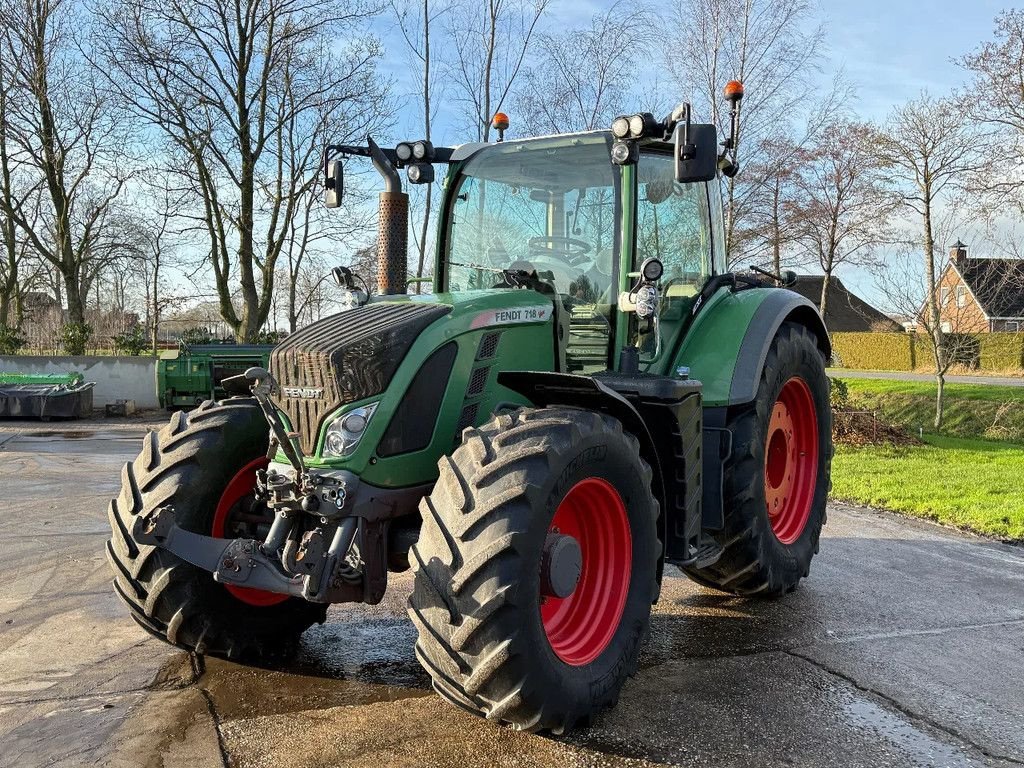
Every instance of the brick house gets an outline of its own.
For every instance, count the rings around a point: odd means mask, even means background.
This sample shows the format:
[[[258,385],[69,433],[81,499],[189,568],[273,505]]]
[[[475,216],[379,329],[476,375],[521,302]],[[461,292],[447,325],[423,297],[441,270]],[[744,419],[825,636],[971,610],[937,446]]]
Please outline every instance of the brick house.
[[[939,307],[944,332],[961,333],[1024,332],[1024,260],[968,256],[966,245],[958,241],[950,250],[950,258],[939,279]]]

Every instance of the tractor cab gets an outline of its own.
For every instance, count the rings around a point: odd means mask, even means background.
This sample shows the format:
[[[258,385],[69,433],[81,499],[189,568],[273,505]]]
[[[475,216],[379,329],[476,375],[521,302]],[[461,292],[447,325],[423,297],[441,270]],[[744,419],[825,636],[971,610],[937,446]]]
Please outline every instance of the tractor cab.
[[[636,163],[617,165],[611,160],[615,138],[609,130],[456,148],[452,157],[442,218],[435,283],[438,292],[530,287],[554,297],[564,330],[564,370],[574,373],[592,373],[616,368],[616,344],[630,329],[623,312],[632,306],[628,294],[642,263],[652,258],[663,264],[663,293],[657,316],[670,336],[709,277],[726,271],[718,181],[677,181],[672,143],[650,140],[639,145]],[[658,367],[657,355],[647,355],[645,365]],[[519,271],[526,275],[522,281],[508,278]]]

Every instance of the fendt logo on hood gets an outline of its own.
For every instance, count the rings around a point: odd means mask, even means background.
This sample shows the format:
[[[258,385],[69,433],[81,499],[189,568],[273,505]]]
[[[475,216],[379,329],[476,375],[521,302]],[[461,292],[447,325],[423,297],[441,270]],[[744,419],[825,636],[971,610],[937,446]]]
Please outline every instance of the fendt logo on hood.
[[[285,397],[289,398],[308,399],[316,399],[321,397],[323,393],[323,388],[317,388],[287,387],[282,387],[282,391]]]

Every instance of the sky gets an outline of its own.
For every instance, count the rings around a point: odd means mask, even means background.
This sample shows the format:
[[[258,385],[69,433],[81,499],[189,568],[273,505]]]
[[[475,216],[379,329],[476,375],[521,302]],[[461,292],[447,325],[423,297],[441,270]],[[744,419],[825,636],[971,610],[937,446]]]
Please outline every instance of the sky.
[[[841,68],[858,89],[857,112],[867,119],[882,120],[894,106],[918,95],[924,89],[940,95],[965,84],[964,72],[954,61],[991,37],[996,14],[1012,5],[1002,0],[862,0],[842,2],[819,0],[815,16],[825,27],[826,42],[823,81],[830,81],[832,74]],[[373,26],[389,51],[380,67],[382,73],[395,79],[398,93],[416,92],[418,72],[413,72],[405,54],[402,39],[390,17],[382,17]],[[585,26],[593,15],[611,6],[615,0],[552,0],[543,28],[550,29]],[[434,127],[445,140],[456,144],[462,139],[442,109]],[[409,104],[410,118],[418,119],[418,112]],[[669,16],[670,0],[664,16]]]
[[[842,67],[850,79],[858,88],[858,112],[867,119],[883,119],[894,106],[915,97],[924,89],[940,95],[966,85],[965,73],[953,60],[973,50],[983,41],[991,38],[996,15],[1009,5],[1005,2],[978,0],[968,3],[951,0],[920,1],[900,0],[860,0],[856,2],[822,2],[820,6],[823,19],[827,25],[828,57],[832,68]]]
[[[818,1],[815,17],[825,28],[825,57],[821,81],[826,84],[839,69],[857,89],[853,109],[863,119],[882,122],[894,107],[920,95],[923,90],[940,96],[967,85],[967,75],[954,61],[978,47],[983,41],[991,39],[996,15],[1008,5],[1000,0],[932,0],[858,0],[854,2]],[[374,25],[390,51],[381,65],[382,72],[394,79],[397,93],[415,93],[418,83],[394,23],[381,19]],[[593,14],[609,7],[614,0],[552,0],[545,29],[586,26]],[[849,287],[869,300],[878,300],[873,277],[863,269],[842,267],[838,273]],[[432,127],[440,142],[459,143],[468,139],[461,126],[454,122],[451,114],[442,107]],[[417,133],[419,115],[415,102],[407,103],[397,129]],[[517,117],[512,114],[514,132]]]

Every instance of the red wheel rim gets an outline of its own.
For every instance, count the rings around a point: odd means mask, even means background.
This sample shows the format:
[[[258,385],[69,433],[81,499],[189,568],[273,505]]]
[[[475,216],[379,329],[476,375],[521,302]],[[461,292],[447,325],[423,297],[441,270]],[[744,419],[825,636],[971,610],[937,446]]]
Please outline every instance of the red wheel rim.
[[[792,377],[785,383],[773,407],[766,436],[764,482],[766,506],[771,527],[776,537],[784,544],[791,544],[800,537],[808,521],[815,491],[818,469],[818,427],[817,414],[810,388],[802,378]]]
[[[227,485],[216,507],[212,525],[211,535],[217,538],[228,538],[227,534],[229,523],[234,523],[250,501],[257,481],[256,472],[269,464],[268,458],[262,457],[249,463],[238,472]],[[267,591],[229,585],[224,588],[239,600],[252,606],[265,607],[278,604],[288,599],[287,595]]]
[[[545,633],[552,649],[563,662],[575,666],[588,664],[598,657],[610,643],[621,620],[630,586],[632,544],[629,520],[622,498],[612,485],[603,479],[593,477],[582,480],[572,487],[560,503],[549,527],[550,532],[573,536],[579,545],[583,562],[575,590],[565,598],[541,596],[540,612]]]

